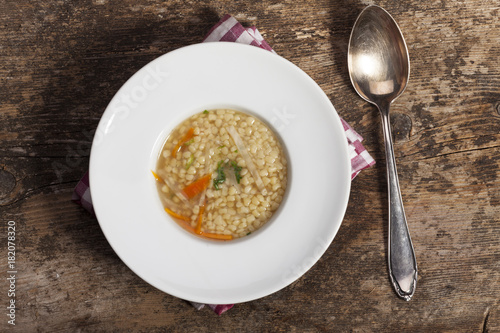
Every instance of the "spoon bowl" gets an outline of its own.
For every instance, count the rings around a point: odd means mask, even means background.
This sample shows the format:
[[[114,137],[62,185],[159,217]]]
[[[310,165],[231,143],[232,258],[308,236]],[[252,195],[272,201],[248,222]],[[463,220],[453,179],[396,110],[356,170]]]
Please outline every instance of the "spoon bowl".
[[[389,206],[388,251],[388,266],[390,279],[398,296],[409,301],[414,294],[417,278],[417,264],[408,228],[401,195],[394,154],[389,115],[390,105],[405,89],[409,79],[410,65],[407,47],[402,34],[397,24],[388,12],[377,6],[368,6],[360,14],[355,23],[350,37],[348,53],[348,68],[351,81],[358,94],[367,101],[376,105],[381,114],[385,145],[387,172]]]
[[[409,80],[410,66],[408,51],[402,34],[393,18],[383,8],[376,6],[368,6],[359,16],[353,28],[349,43],[348,58],[348,65],[351,81],[355,89],[362,98],[369,102],[377,105],[386,103],[390,103],[403,93]]]

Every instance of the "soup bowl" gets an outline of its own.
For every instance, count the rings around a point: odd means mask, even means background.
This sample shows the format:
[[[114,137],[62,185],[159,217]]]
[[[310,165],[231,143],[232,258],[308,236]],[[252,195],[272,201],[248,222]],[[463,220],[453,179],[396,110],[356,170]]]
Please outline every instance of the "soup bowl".
[[[306,73],[282,57],[257,47],[232,43],[215,42],[192,45],[169,52],[148,64],[131,77],[114,96],[104,113],[95,134],[90,157],[90,188],[96,216],[105,236],[116,253],[130,269],[151,285],[171,295],[199,303],[224,304],[250,301],[280,290],[299,278],[313,266],[330,245],[340,226],[347,206],[350,188],[350,163],[346,140],[340,118],[328,97]],[[280,139],[288,161],[288,185],[281,205],[268,222],[254,234],[231,241],[221,242],[199,238],[182,229],[163,209],[150,170],[154,170],[160,149],[171,131],[186,118],[204,110],[221,108],[241,111],[255,116],[267,124]]]

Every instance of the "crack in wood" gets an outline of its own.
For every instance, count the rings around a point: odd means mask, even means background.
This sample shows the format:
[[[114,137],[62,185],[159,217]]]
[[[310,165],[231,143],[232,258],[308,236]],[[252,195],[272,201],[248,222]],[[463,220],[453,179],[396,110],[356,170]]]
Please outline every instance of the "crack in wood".
[[[46,188],[49,188],[60,185],[72,184],[76,185],[80,180],[80,179],[76,180],[75,180],[60,182],[49,184],[26,190],[19,198],[12,200],[14,201],[4,200],[0,200],[0,207],[4,208],[15,204],[22,200],[26,200],[29,196],[37,194],[37,193]]]
[[[483,333],[487,333],[489,332],[488,327],[488,322],[490,313],[490,309],[491,308],[487,307],[485,315],[483,320],[482,331]]]
[[[87,159],[90,157],[90,153],[89,155],[41,155],[35,155],[29,156],[31,155],[6,155],[0,154],[1,159],[2,158],[24,158],[29,159],[27,158],[33,159],[31,158],[44,159],[57,159],[74,158],[78,158]]]
[[[442,154],[437,155],[429,157],[419,159],[416,161],[421,161],[444,157],[456,154],[458,154],[470,152],[479,151],[491,149],[500,148],[500,144],[496,146],[487,147],[471,149],[458,151]],[[407,155],[404,157],[410,156],[412,155]]]
[[[437,144],[443,145],[451,143],[453,144],[454,143],[460,142],[468,140],[476,140],[479,138],[477,137],[471,136],[473,137],[466,137],[454,139],[443,141],[437,142],[434,144],[438,145]],[[422,152],[420,151],[418,151],[416,152],[402,156],[403,157],[410,157],[416,155],[417,155]],[[481,149],[483,148],[479,148],[477,149]],[[418,141],[417,139],[416,141]],[[409,142],[411,142],[410,140]],[[487,146],[486,148],[488,148]]]

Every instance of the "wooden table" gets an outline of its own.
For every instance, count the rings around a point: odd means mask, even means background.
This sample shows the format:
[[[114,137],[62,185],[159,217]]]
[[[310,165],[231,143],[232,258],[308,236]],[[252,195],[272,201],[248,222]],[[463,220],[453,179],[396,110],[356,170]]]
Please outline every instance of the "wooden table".
[[[349,81],[346,58],[347,42],[355,19],[367,2],[343,1],[181,1],[135,0],[49,1],[5,0],[0,5],[0,135],[1,299],[0,331],[31,332],[126,331],[157,332],[271,331],[310,332],[500,332],[500,143],[500,9],[496,1],[378,1],[396,18],[408,42],[412,68],[409,87],[392,107],[396,158],[409,225],[419,265],[419,280],[413,301],[398,300],[389,283],[386,264],[387,204],[384,153],[378,112],[355,93]],[[219,317],[207,308],[197,311],[190,304],[153,288],[129,270],[110,247],[95,218],[70,201],[74,186],[87,169],[93,131],[115,91],[137,70],[160,55],[183,46],[199,42],[224,13],[230,13],[247,26],[255,24],[277,53],[301,67],[322,87],[342,117],[365,137],[365,146],[378,163],[353,180],[350,200],[343,224],[329,249],[313,268],[290,286],[265,298],[238,305]],[[9,221],[16,226],[15,297],[6,296],[10,287],[7,251]],[[16,308],[15,327],[8,324],[9,303],[14,298]]]

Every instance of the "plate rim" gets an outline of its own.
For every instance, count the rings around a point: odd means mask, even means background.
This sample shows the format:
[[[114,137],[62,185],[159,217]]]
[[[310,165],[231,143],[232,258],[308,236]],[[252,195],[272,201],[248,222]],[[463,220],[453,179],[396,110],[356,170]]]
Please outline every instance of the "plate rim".
[[[199,298],[190,298],[172,291],[168,291],[152,282],[140,272],[127,263],[127,259],[122,256],[106,233],[103,223],[98,216],[98,212],[99,208],[96,208],[95,214],[101,228],[108,242],[118,256],[126,266],[142,279],[154,287],[168,294],[194,302],[205,303],[239,303],[253,300],[270,295],[286,287],[302,276],[311,269],[326,251],[337,234],[340,227],[345,216],[349,200],[351,186],[350,171],[351,166],[349,157],[347,140],[344,140],[343,148],[346,165],[348,178],[345,183],[347,187],[343,196],[342,211],[340,221],[336,222],[336,227],[330,234],[324,245],[317,252],[318,256],[313,260],[312,264],[305,267],[292,278],[280,284],[279,287],[274,286],[263,292],[259,295],[255,295],[250,297],[237,297],[223,302],[211,299]],[[126,86],[135,78],[144,74],[144,69],[148,66],[167,58],[170,54],[195,50],[199,48],[239,48],[244,51],[260,52],[279,59],[287,66],[291,66],[303,76],[305,80],[309,81],[309,85],[314,86],[320,93],[332,109],[333,115],[338,128],[343,130],[339,115],[333,104],[326,94],[316,82],[305,72],[296,65],[284,58],[280,56],[258,48],[254,46],[232,43],[210,42],[212,43],[203,43],[186,46],[173,50],[151,61],[136,72],[120,87],[111,100],[105,110],[99,122],[98,129],[102,122],[109,121],[108,117],[110,112],[112,112],[111,106],[114,100],[116,100]],[[95,163],[95,150],[99,145],[99,138],[95,137],[92,143],[90,158],[89,169],[92,170]],[[89,174],[90,190],[92,194],[92,188],[96,188],[95,184],[96,180],[91,171]],[[99,206],[103,203],[94,203],[95,207]]]

